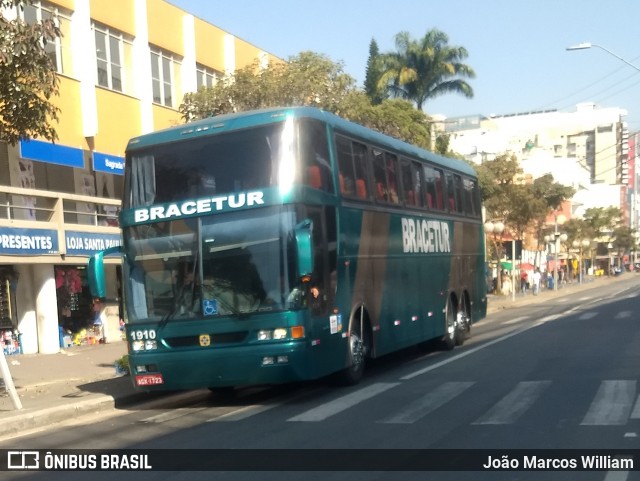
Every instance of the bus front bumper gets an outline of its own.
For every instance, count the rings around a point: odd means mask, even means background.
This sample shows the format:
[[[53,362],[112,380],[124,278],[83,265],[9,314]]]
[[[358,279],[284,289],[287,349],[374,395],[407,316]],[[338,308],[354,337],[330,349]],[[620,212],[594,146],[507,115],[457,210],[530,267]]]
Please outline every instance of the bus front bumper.
[[[279,384],[315,378],[311,356],[307,343],[300,342],[272,343],[258,346],[254,345],[245,347],[210,347],[198,349],[165,350],[130,353],[129,362],[134,388],[145,391],[178,390],[268,384]]]

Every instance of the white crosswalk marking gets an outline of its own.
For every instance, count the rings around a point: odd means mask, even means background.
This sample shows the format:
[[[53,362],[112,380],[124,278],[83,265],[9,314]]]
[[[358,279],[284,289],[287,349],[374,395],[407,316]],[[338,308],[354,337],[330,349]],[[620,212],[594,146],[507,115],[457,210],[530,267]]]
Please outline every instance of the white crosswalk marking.
[[[636,387],[637,381],[633,380],[606,380],[601,383],[600,387],[583,420],[580,425],[621,425],[627,423],[636,395]]]
[[[376,383],[314,408],[291,418],[287,421],[318,422],[341,412],[357,404],[381,393],[398,385],[400,383]]]
[[[409,404],[406,408],[395,414],[378,422],[391,424],[395,423],[402,424],[407,424],[415,422],[453,399],[459,395],[474,384],[474,382],[447,382],[419,399]]]
[[[526,381],[518,383],[517,387],[504,397],[488,411],[474,422],[473,425],[500,424],[508,424],[512,423],[520,417],[538,398],[542,393],[551,383],[550,381]]]
[[[581,320],[588,320],[593,318],[597,316],[599,314],[596,312],[585,312],[579,316],[578,319]]]
[[[191,415],[198,412],[204,411],[206,408],[202,407],[198,408],[190,407],[188,408],[179,408],[175,409],[150,417],[140,420],[140,422],[145,423],[158,423],[165,422],[181,418],[185,416]]]
[[[279,404],[275,403],[274,404],[262,405],[249,405],[228,413],[223,414],[206,420],[206,422],[226,422],[242,420],[279,406]]]
[[[636,401],[635,406],[630,416],[631,419],[640,419],[640,395],[638,395],[638,397]]]
[[[520,321],[529,319],[529,316],[520,316],[522,317],[517,317],[508,321],[507,321],[502,324],[508,324],[506,325],[513,324],[520,322]]]

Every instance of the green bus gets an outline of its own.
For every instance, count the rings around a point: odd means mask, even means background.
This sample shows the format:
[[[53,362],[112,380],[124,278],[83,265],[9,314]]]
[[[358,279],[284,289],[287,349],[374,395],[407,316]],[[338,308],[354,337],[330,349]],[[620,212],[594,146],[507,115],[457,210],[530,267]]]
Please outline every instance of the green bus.
[[[473,323],[485,317],[487,302],[484,263],[484,240],[479,189],[475,171],[466,163],[433,154],[318,109],[292,106],[219,116],[136,137],[127,144],[124,196],[120,220],[122,229],[123,291],[130,370],[135,387],[141,390],[171,390],[273,384],[315,379],[336,373],[346,384],[360,381],[367,360],[437,338],[447,350],[464,341]],[[95,255],[88,264],[93,295],[105,296],[103,257],[114,253],[109,250]]]

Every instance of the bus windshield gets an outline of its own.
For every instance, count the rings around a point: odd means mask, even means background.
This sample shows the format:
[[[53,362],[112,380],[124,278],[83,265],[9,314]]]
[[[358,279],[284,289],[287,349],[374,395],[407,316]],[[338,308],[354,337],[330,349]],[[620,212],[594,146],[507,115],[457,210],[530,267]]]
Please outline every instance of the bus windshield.
[[[128,190],[129,194],[125,199],[125,208],[172,202],[230,192],[245,191],[277,185],[277,164],[282,143],[283,122],[260,127],[160,145],[132,154],[127,164],[131,169]]]
[[[125,296],[130,322],[181,320],[209,318],[297,308],[301,307],[302,297],[295,275],[293,235],[294,218],[293,207],[270,207],[254,211],[233,212],[215,216],[137,226],[125,230],[125,268],[131,281]]]

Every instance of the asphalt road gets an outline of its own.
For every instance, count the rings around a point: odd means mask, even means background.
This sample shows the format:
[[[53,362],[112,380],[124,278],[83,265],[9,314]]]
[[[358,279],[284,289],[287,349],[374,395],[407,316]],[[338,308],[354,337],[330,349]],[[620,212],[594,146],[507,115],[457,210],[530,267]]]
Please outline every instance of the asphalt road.
[[[537,305],[524,306],[495,313],[473,327],[472,338],[455,350],[447,353],[433,348],[413,349],[374,362],[361,385],[347,388],[336,387],[329,380],[288,386],[244,389],[232,400],[215,393],[204,393],[191,403],[159,409],[137,406],[129,411],[115,411],[77,419],[65,425],[0,442],[0,449],[133,449],[257,449],[246,454],[246,469],[259,471],[261,462],[267,467],[280,457],[289,459],[310,454],[320,461],[309,472],[217,472],[85,473],[13,473],[4,479],[177,479],[327,479],[544,480],[640,481],[639,471],[603,469],[577,472],[557,470],[454,472],[343,471],[370,462],[372,466],[385,466],[393,461],[394,451],[353,452],[351,460],[330,449],[394,449],[397,456],[414,449],[453,450],[458,455],[480,456],[488,449],[493,454],[507,453],[512,460],[544,449],[560,460],[580,456],[594,450],[634,450],[637,459],[640,446],[640,298],[639,279],[631,279]],[[180,460],[180,452],[167,451],[166,459]],[[265,449],[274,449],[272,459],[261,457]],[[424,451],[422,457],[432,456],[435,451]],[[302,454],[291,449],[314,450]]]

